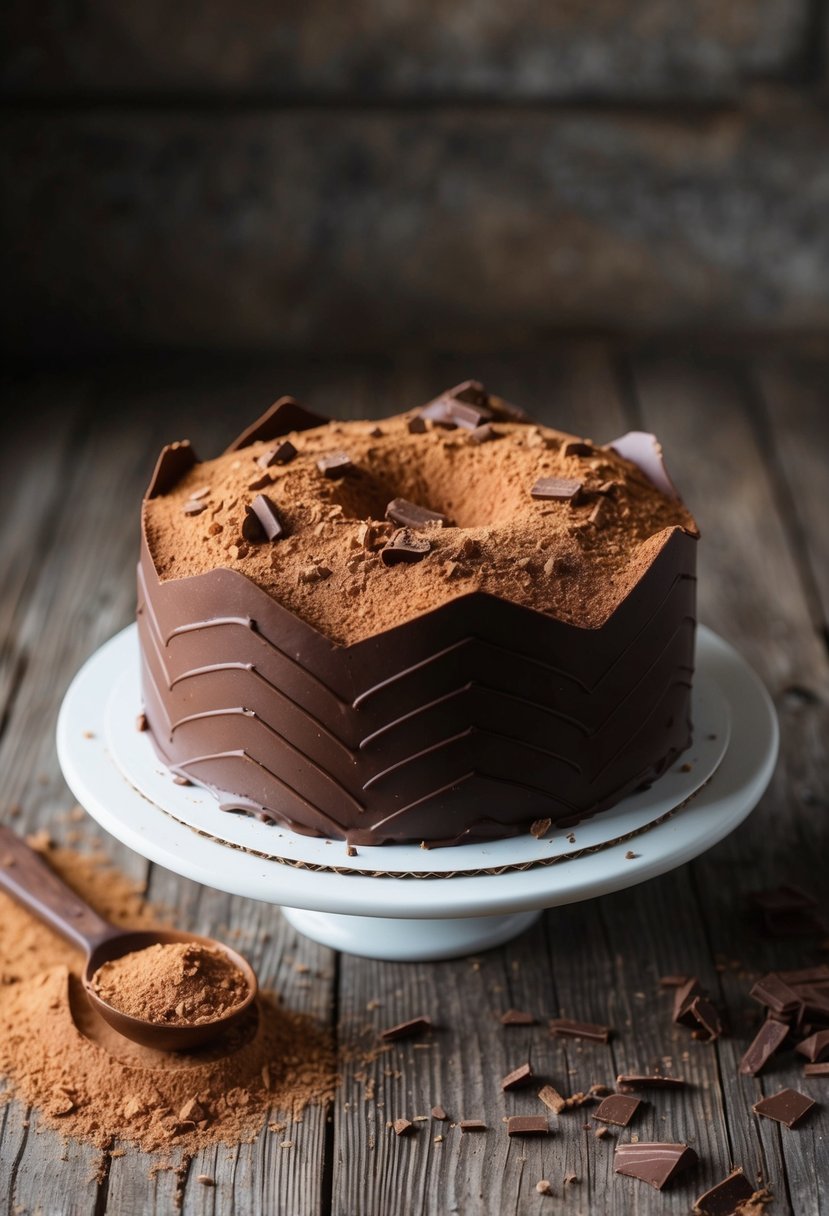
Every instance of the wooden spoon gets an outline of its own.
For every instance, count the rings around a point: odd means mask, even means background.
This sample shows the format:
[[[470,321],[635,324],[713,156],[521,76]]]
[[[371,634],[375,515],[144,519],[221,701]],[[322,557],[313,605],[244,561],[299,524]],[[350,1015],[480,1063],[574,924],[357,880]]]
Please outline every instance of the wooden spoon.
[[[103,919],[52,870],[39,854],[7,827],[0,826],[0,887],[47,925],[84,952],[86,959],[83,982],[87,997],[94,1008],[120,1034],[146,1047],[168,1051],[188,1050],[205,1045],[224,1032],[245,1014],[257,995],[257,977],[247,960],[223,943],[208,937],[170,930],[137,930],[122,929]],[[102,965],[129,953],[155,945],[171,943],[196,943],[222,952],[245,979],[247,992],[242,1002],[209,1022],[189,1025],[154,1022],[127,1015],[102,1000],[92,985],[93,976]]]

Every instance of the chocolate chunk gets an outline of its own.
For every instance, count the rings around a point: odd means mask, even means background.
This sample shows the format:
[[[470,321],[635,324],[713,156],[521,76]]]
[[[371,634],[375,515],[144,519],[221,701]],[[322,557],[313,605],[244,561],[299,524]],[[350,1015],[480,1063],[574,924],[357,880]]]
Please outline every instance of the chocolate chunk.
[[[627,1089],[658,1088],[669,1088],[676,1089],[684,1087],[686,1083],[684,1079],[660,1074],[619,1074],[616,1079],[617,1087],[623,1091]]]
[[[829,1076],[829,1062],[820,1062],[816,1063],[807,1063],[803,1069],[803,1075],[810,1077],[824,1077]]]
[[[407,427],[410,434],[423,434],[428,430],[425,419],[419,415],[416,416],[408,420]]]
[[[249,490],[257,490],[262,489],[272,484],[270,474],[265,473],[246,484]]]
[[[583,441],[571,441],[566,441],[561,450],[563,456],[587,456],[593,454],[593,447],[590,443]]]
[[[195,500],[188,500],[183,507],[183,513],[187,516],[196,516],[202,513],[206,508],[206,502]]]
[[[420,417],[431,420],[439,426],[454,428],[460,427],[472,431],[492,417],[487,405],[487,395],[482,385],[474,381],[467,381],[444,393],[429,403],[420,410]]]
[[[486,1124],[481,1120],[461,1120],[459,1126],[462,1133],[471,1132],[477,1132],[486,1131]]]
[[[497,439],[499,435],[490,424],[485,423],[471,430],[469,437],[469,441],[476,446]]]
[[[399,1118],[394,1121],[393,1126],[394,1131],[397,1136],[407,1135],[413,1129],[413,1123],[405,1118]]]
[[[507,1130],[509,1136],[524,1135],[549,1135],[549,1129],[547,1121],[543,1116],[521,1115],[508,1117]]]
[[[563,1110],[567,1108],[567,1101],[552,1085],[546,1085],[538,1092],[538,1097],[541,1102],[556,1114],[560,1114]]]
[[[530,827],[530,833],[534,838],[539,839],[543,838],[546,834],[550,827],[552,822],[550,818],[547,817],[533,821]]]
[[[753,1195],[753,1188],[740,1168],[737,1168],[724,1179],[701,1195],[694,1205],[694,1211],[701,1216],[733,1216],[738,1205]]]
[[[385,514],[386,518],[404,528],[419,529],[435,526],[441,527],[449,523],[448,518],[440,512],[436,512],[421,506],[403,498],[396,498],[388,503]]]
[[[799,985],[797,992],[803,1004],[804,1013],[808,1018],[821,1022],[829,1020],[829,990],[803,985]]]
[[[353,471],[354,465],[348,454],[342,451],[327,453],[317,459],[317,467],[327,479],[339,479]]]
[[[149,726],[146,714],[142,712],[136,717],[136,729],[140,732],[147,731]]]
[[[698,1158],[694,1150],[684,1144],[662,1143],[642,1143],[619,1144],[615,1150],[614,1167],[616,1173],[635,1178],[647,1183],[656,1189],[661,1190],[671,1182],[678,1174],[697,1164]]]
[[[501,1084],[502,1090],[506,1091],[514,1089],[526,1084],[533,1078],[533,1071],[530,1063],[526,1062],[515,1069],[508,1074],[502,1079]]]
[[[627,1126],[641,1104],[641,1099],[623,1094],[611,1094],[602,1101],[592,1116],[600,1121],[620,1126]]]
[[[394,1041],[415,1036],[426,1030],[431,1028],[431,1020],[428,1016],[422,1015],[408,1021],[392,1026],[381,1032],[381,1038],[386,1041]]]
[[[777,1015],[785,1016],[796,1013],[800,1005],[800,999],[797,993],[793,990],[775,973],[769,973],[756,982],[751,989],[749,994],[752,999],[765,1006]]]
[[[756,1114],[779,1122],[791,1129],[798,1125],[815,1105],[814,1100],[792,1089],[786,1088],[772,1096],[765,1098],[753,1106],[753,1110]]]
[[[691,1009],[694,1000],[703,995],[702,990],[697,977],[689,977],[684,984],[676,990],[673,1011],[673,1021],[677,1024],[682,1024],[692,1028],[697,1025],[697,1021]]]
[[[369,437],[376,439],[384,436],[384,432],[380,426],[374,426],[369,432]]]
[[[611,1031],[607,1026],[563,1018],[550,1019],[549,1026],[550,1032],[557,1036],[584,1038],[593,1041],[607,1043],[610,1037]]]
[[[277,446],[268,450],[258,458],[257,463],[261,468],[268,468],[275,465],[287,464],[295,459],[298,454],[296,447],[288,440],[285,440]]]
[[[532,1014],[511,1008],[501,1015],[500,1020],[502,1024],[506,1026],[519,1025],[534,1025],[536,1020]]]
[[[411,530],[407,528],[401,528],[396,531],[380,551],[380,558],[385,566],[391,566],[401,563],[413,563],[421,560],[431,551],[431,544],[427,538],[418,536]]]
[[[757,1075],[780,1047],[788,1035],[789,1029],[788,1024],[769,1017],[762,1025],[742,1058],[739,1068],[740,1073],[753,1076]]]
[[[448,1116],[444,1108],[439,1105],[431,1107],[431,1112],[432,1118],[438,1121],[447,1121]]]
[[[549,1195],[553,1193],[552,1186],[548,1179],[541,1179],[536,1184],[535,1190],[538,1194]]]
[[[813,1064],[829,1058],[829,1030],[822,1030],[813,1034],[796,1045],[795,1050]]]
[[[706,998],[697,996],[693,1000],[690,1007],[690,1011],[704,1031],[708,1033],[708,1042],[717,1039],[722,1033],[722,1023],[718,1012],[713,1004]]]
[[[531,496],[536,499],[545,500],[568,500],[573,499],[581,492],[583,482],[575,479],[556,477],[543,477],[536,481],[531,490]]]
[[[265,539],[272,541],[280,539],[284,534],[284,528],[277,509],[273,502],[264,495],[258,495],[246,509],[246,514],[242,527],[242,532],[245,539],[253,543],[260,543]]]

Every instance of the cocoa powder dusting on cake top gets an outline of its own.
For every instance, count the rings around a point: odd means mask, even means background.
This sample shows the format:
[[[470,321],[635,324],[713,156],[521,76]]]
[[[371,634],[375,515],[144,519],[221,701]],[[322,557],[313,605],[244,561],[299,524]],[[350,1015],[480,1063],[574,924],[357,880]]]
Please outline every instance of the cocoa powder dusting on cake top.
[[[274,442],[260,442],[193,466],[168,493],[145,501],[144,516],[149,549],[162,580],[185,578],[224,566],[239,571],[320,632],[341,644],[353,643],[399,625],[460,596],[481,590],[584,628],[600,628],[642,576],[675,527],[697,535],[696,525],[684,505],[663,495],[636,466],[609,449],[593,446],[550,428],[498,420],[492,423],[494,439],[478,444],[463,428],[448,429],[428,421],[423,432],[410,426],[417,412],[384,420],[380,434],[374,422],[335,422],[286,436],[298,455],[288,464],[267,466],[268,486],[249,489]],[[430,550],[424,560],[386,564],[378,555],[398,525],[385,514],[396,498],[444,518],[423,524]],[[252,544],[243,532],[246,513],[257,493],[264,493],[278,511],[283,528],[283,539]],[[578,481],[581,491],[571,498],[537,499],[531,492],[540,478]],[[203,513],[193,517],[183,512],[195,491],[205,489]],[[325,475],[326,457],[337,456],[337,478]],[[309,577],[309,571],[325,571],[324,577]]]

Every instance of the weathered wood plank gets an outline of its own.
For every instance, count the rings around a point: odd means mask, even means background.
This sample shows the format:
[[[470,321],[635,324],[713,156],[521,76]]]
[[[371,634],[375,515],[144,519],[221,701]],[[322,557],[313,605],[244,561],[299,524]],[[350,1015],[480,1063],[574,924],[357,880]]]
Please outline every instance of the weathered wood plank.
[[[213,94],[224,97],[253,93],[268,98],[521,98],[732,98],[746,77],[793,75],[805,57],[809,12],[806,0],[736,0],[726,8],[712,10],[703,0],[693,0],[679,9],[661,0],[546,7],[520,0],[506,14],[498,5],[471,0],[450,7],[441,0],[424,5],[408,0],[390,7],[358,0],[333,7],[321,0],[278,12],[250,0],[231,9],[217,0],[195,6],[128,1],[119,5],[117,14],[99,0],[84,0],[68,16],[58,4],[40,4],[36,12],[22,0],[4,6],[1,82],[8,95],[104,96],[129,92],[145,97]]]
[[[815,612],[829,640],[829,529],[826,525],[829,509],[827,486],[829,479],[829,363],[822,359],[794,358],[783,356],[760,361],[753,370],[771,422],[769,458],[781,472],[786,486],[793,542],[803,547],[809,578],[813,581],[819,602],[815,606]]]
[[[829,322],[829,184],[813,170],[829,144],[829,121],[817,107],[758,104],[740,115],[717,113],[700,120],[594,111],[552,113],[532,106],[517,112],[408,110],[394,113],[293,111],[194,114],[122,112],[34,113],[6,121],[0,146],[0,171],[7,185],[3,273],[14,308],[6,313],[6,341],[17,351],[164,347],[221,350],[381,350],[418,345],[454,350],[530,344],[557,328],[615,332],[820,327]],[[775,257],[757,258],[763,247],[776,249]],[[746,182],[753,204],[746,219]]]
[[[746,653],[775,695],[782,731],[781,759],[770,790],[746,825],[692,865],[708,940],[715,960],[726,960],[720,979],[736,1037],[718,1043],[722,1089],[735,1161],[762,1171],[777,1196],[776,1202],[795,1213],[826,1210],[817,1180],[829,1167],[825,1137],[826,1111],[820,1112],[811,1128],[787,1134],[751,1114],[750,1106],[757,1098],[787,1084],[810,1091],[792,1057],[784,1057],[757,1081],[737,1075],[738,1062],[758,1020],[758,1011],[746,997],[751,973],[815,960],[814,942],[770,942],[756,935],[747,914],[746,897],[749,891],[788,881],[826,898],[814,862],[829,853],[826,819],[819,809],[827,804],[826,739],[829,735],[829,663],[811,623],[796,560],[777,510],[774,492],[748,411],[743,381],[725,366],[701,367],[675,361],[638,365],[637,381],[645,423],[660,432],[678,480],[702,524],[700,615]],[[796,690],[813,689],[808,697]]]

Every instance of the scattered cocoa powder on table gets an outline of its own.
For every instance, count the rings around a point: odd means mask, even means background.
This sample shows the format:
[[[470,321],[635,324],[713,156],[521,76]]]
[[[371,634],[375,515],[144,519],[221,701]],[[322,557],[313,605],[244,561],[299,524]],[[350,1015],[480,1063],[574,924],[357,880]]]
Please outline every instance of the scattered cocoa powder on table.
[[[299,1119],[306,1105],[331,1101],[337,1082],[331,1038],[309,1016],[283,1008],[276,997],[262,992],[240,1022],[208,1047],[189,1053],[166,1053],[142,1047],[120,1036],[91,1007],[81,983],[83,956],[0,892],[0,1073],[8,1082],[10,1094],[38,1110],[42,1124],[103,1149],[117,1137],[147,1151],[179,1151],[187,1156],[216,1141],[231,1144],[254,1139],[268,1123],[284,1128],[284,1119]],[[119,925],[139,929],[159,927],[156,912],[144,902],[138,886],[108,864],[102,854],[86,854],[50,845],[44,833],[33,841],[56,871],[100,913]]]
[[[217,1020],[242,1003],[249,992],[245,977],[223,951],[197,942],[182,943],[160,943],[129,953],[102,965],[92,978],[92,987],[101,999],[116,1010],[133,1017],[166,1025],[199,1025]]]

